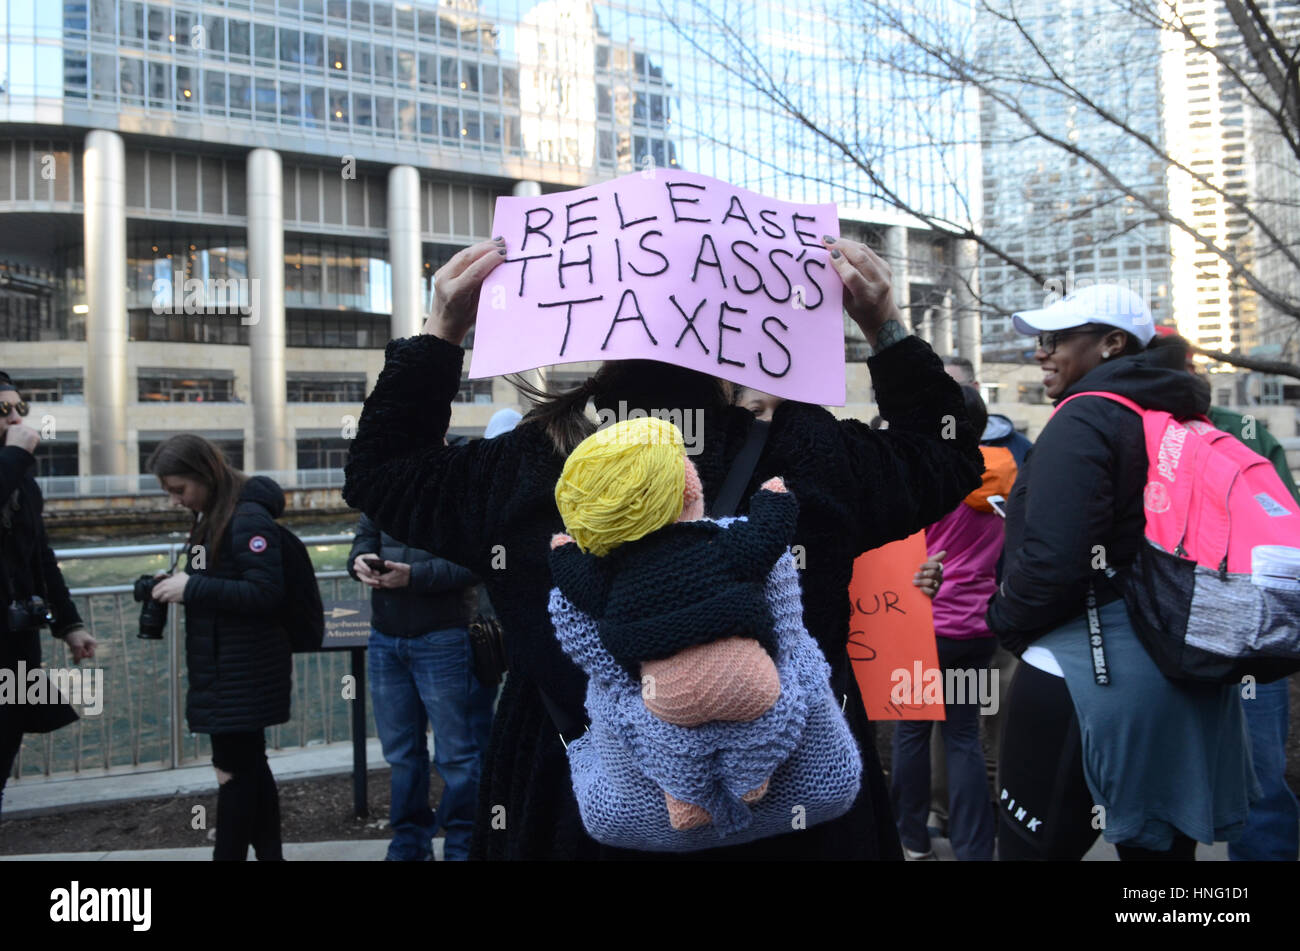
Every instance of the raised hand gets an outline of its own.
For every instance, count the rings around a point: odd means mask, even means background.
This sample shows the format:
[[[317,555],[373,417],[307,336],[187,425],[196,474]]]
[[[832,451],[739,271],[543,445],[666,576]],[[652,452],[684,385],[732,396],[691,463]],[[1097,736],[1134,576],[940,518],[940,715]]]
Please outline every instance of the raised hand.
[[[887,320],[900,320],[900,314],[894,300],[892,288],[892,271],[889,265],[865,244],[842,238],[834,239],[827,236],[822,239],[831,253],[831,263],[844,284],[843,304],[845,310],[860,328],[873,348],[877,346],[877,333]]]
[[[463,342],[475,322],[482,283],[490,272],[505,260],[506,250],[502,239],[498,238],[491,241],[484,241],[461,250],[434,274],[434,298],[432,310],[423,331],[459,345]]]

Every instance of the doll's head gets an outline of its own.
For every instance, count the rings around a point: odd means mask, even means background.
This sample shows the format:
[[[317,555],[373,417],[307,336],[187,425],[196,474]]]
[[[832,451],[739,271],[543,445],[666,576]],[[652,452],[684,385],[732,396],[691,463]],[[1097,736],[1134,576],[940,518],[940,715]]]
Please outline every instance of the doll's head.
[[[567,460],[555,490],[556,503],[567,530],[582,550],[602,557],[620,546],[679,520],[695,520],[703,517],[703,493],[698,474],[686,454],[681,432],[670,422],[650,416],[620,422],[597,431],[579,444]]]

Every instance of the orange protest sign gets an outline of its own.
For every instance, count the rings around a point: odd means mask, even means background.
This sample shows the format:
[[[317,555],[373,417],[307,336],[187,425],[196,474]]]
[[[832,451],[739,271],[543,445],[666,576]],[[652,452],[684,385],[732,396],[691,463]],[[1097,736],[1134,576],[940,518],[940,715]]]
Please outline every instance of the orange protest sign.
[[[911,582],[914,574],[927,557],[924,530],[907,538],[864,553],[856,559],[850,583],[851,614],[848,652],[869,718],[875,720],[945,720],[943,697],[930,600]]]

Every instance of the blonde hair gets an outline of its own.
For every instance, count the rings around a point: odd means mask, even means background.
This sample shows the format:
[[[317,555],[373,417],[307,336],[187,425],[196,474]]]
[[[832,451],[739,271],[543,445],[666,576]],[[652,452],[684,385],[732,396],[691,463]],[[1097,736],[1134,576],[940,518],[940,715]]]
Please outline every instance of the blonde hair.
[[[683,436],[672,423],[651,416],[619,422],[591,435],[578,444],[566,462],[555,490],[555,500],[567,530],[582,550],[602,557],[622,544],[640,538],[680,518],[684,503],[686,457]]]

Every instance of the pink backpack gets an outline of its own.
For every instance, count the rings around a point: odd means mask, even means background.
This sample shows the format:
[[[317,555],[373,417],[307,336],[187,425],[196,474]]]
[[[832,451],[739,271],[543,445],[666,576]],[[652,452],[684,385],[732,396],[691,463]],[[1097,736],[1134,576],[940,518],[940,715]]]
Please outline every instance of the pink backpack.
[[[1118,394],[1096,391],[1073,394],[1056,408],[1082,396],[1103,397],[1136,412],[1143,420],[1149,468],[1144,494],[1145,540],[1132,567],[1120,579],[1135,630],[1158,667],[1171,679],[1219,683],[1238,682],[1247,675],[1266,683],[1300,670],[1300,509],[1270,462],[1202,417],[1182,423],[1166,412],[1144,408]]]

